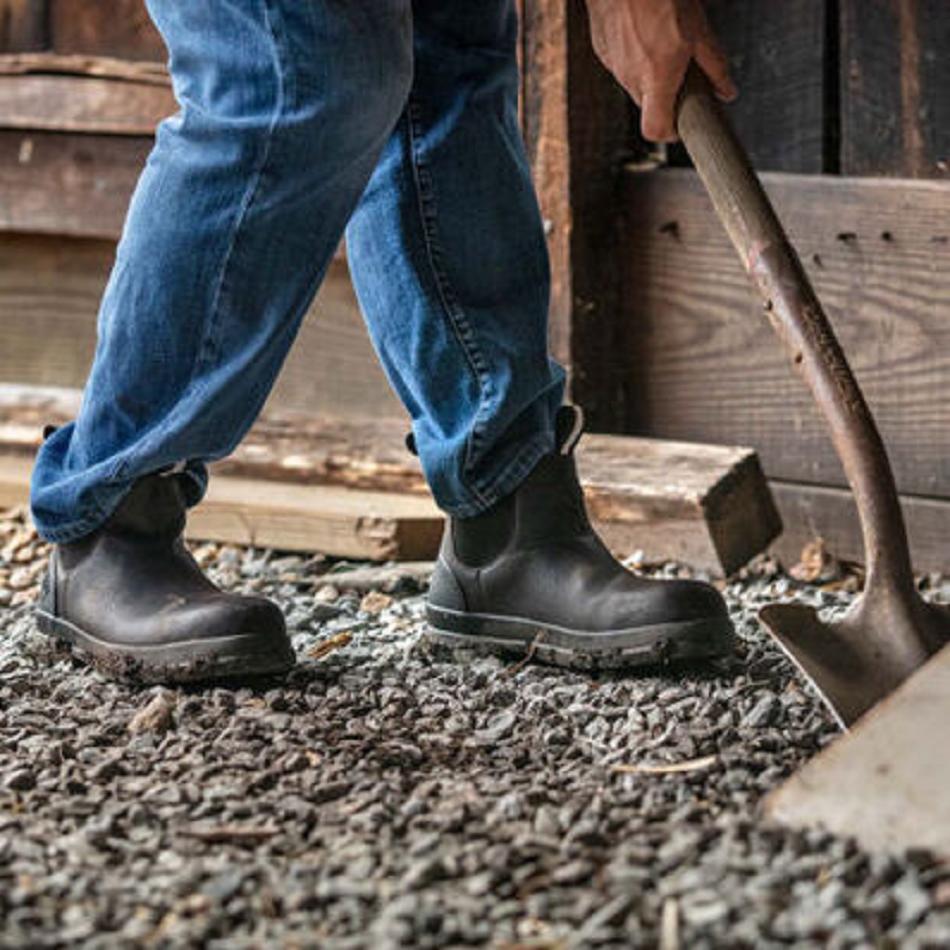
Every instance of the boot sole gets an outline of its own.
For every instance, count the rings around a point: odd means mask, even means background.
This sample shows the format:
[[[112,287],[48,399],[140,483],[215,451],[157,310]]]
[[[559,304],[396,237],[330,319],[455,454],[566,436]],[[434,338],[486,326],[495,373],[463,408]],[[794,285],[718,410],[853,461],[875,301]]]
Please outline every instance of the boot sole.
[[[69,622],[42,610],[36,610],[36,619],[39,630],[49,636],[66,643],[90,659],[96,667],[109,676],[144,684],[177,684],[211,680],[285,673],[293,667],[296,655],[288,641],[283,651],[275,652],[272,644],[262,642],[254,633],[207,640],[201,639],[166,645],[136,646],[121,645],[104,641]]]
[[[734,651],[735,635],[733,626],[729,618],[719,617],[600,632],[577,631],[527,619],[464,612],[428,605],[429,640],[451,649],[467,649],[482,653],[530,655],[541,662],[573,669],[625,669],[655,666],[683,661],[706,660],[731,656]]]

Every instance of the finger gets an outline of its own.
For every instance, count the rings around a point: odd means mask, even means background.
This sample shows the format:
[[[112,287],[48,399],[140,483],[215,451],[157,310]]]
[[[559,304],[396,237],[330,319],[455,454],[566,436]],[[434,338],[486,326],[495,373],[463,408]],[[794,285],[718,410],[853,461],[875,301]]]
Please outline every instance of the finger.
[[[672,142],[678,139],[675,127],[675,109],[678,92],[678,87],[664,86],[644,92],[643,96],[641,116],[641,129],[643,137],[649,141],[658,142]]]
[[[738,96],[738,90],[730,74],[728,59],[716,40],[710,35],[699,41],[694,48],[694,59],[709,79],[718,97],[726,101],[732,101]]]

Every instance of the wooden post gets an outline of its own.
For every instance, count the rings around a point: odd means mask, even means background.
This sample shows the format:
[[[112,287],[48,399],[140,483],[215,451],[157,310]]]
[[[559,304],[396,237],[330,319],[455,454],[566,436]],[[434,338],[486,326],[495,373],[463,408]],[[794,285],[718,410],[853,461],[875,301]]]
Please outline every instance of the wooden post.
[[[0,53],[40,50],[46,48],[48,42],[47,27],[47,0],[0,0]]]
[[[841,41],[842,173],[850,175],[889,175],[905,177],[945,177],[950,175],[950,57],[946,56],[950,40],[950,6],[943,0],[841,0]]]
[[[608,264],[616,252],[618,196],[621,169],[631,144],[631,106],[626,96],[597,61],[590,43],[584,0],[523,0],[524,131],[547,232],[552,270],[551,351],[570,371],[572,397],[583,402],[595,425],[607,428],[615,416],[608,381],[586,367],[600,365],[599,352],[609,344],[617,327],[616,306],[617,270]]]

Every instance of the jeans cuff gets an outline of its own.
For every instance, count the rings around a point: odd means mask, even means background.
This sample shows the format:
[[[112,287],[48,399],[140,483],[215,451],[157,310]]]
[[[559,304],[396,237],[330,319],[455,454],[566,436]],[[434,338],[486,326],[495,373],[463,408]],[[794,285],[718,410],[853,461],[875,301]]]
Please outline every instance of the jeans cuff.
[[[479,501],[456,504],[445,504],[439,505],[445,513],[455,518],[467,518],[474,517],[485,512],[516,490],[536,466],[541,459],[552,451],[552,433],[538,433],[512,460],[509,464],[486,483],[479,484],[476,495]]]

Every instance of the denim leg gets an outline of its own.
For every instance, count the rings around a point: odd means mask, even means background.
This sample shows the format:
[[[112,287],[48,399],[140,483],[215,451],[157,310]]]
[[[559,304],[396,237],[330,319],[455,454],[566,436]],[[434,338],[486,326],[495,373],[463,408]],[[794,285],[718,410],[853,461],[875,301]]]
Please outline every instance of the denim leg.
[[[97,350],[78,419],[55,432],[41,448],[33,474],[32,509],[40,533],[51,541],[70,541],[98,527],[115,508],[136,478],[177,464],[190,476],[190,503],[200,499],[207,481],[204,462],[230,453],[255,419],[382,151],[404,109],[413,71],[410,0],[148,0],[148,8],[167,44],[179,113],[163,122],[132,201],[99,314]]]
[[[553,443],[553,416],[563,396],[564,372],[548,356],[549,266],[542,225],[518,122],[517,22],[512,0],[413,0],[415,71],[409,102],[347,230],[349,261],[360,303],[385,370],[412,417],[417,448],[436,501],[449,513],[463,517],[477,514],[514,489]]]

